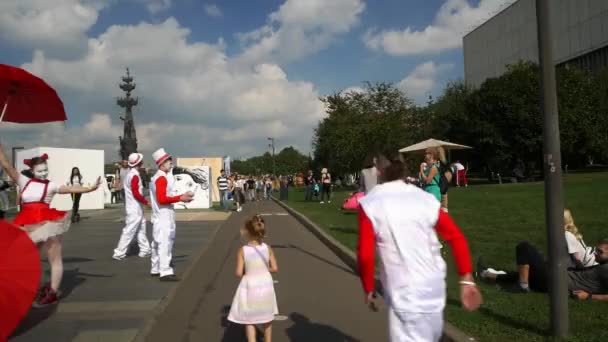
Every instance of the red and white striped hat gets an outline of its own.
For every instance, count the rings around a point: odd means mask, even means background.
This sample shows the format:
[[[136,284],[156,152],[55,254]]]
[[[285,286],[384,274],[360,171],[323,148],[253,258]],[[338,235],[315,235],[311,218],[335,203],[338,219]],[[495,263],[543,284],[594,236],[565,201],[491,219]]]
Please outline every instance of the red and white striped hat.
[[[143,160],[143,154],[137,153],[133,153],[129,155],[128,160],[128,166],[130,167],[134,167],[140,164]]]
[[[158,166],[162,165],[164,162],[173,157],[170,156],[170,155],[165,152],[164,148],[160,148],[152,154],[153,158]]]

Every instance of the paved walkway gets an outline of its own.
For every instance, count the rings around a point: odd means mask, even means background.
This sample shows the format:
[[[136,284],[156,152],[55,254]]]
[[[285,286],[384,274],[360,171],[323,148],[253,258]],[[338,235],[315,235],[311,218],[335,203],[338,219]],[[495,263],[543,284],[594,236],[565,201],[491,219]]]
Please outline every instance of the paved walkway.
[[[286,319],[273,323],[274,341],[386,341],[386,314],[383,308],[377,313],[371,312],[363,303],[363,295],[358,277],[326,247],[298,222],[274,202],[260,202],[260,205],[248,204],[243,212],[233,214],[223,225],[212,244],[179,287],[174,297],[161,314],[156,317],[138,337],[138,341],[160,342],[173,341],[179,342],[194,341],[244,341],[243,327],[227,323],[226,318],[239,279],[234,276],[236,253],[241,244],[238,230],[245,220],[258,212],[264,216],[268,229],[268,242],[275,250],[279,267],[275,285],[280,313]]]
[[[101,211],[82,212],[82,222],[73,225],[70,231],[65,235],[64,252],[64,266],[65,272],[62,289],[66,297],[59,305],[48,309],[32,310],[11,340],[17,342],[97,342],[123,342],[132,341],[144,324],[163,304],[163,299],[175,287],[177,283],[161,283],[158,279],[149,277],[150,258],[142,259],[135,254],[122,261],[115,261],[111,257],[123,227],[123,212],[120,205]],[[186,271],[211,242],[227,214],[213,211],[180,211],[177,216],[178,224],[174,254],[174,261],[178,275]],[[48,265],[43,261],[43,267],[48,277]],[[152,224],[148,225],[149,234]]]

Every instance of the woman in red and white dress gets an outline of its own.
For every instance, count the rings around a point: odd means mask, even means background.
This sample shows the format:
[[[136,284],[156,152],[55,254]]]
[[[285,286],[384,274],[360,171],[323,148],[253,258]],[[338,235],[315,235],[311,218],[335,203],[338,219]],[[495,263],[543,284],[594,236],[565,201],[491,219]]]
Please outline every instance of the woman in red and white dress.
[[[0,143],[0,166],[5,170],[12,180],[19,185],[19,194],[21,210],[15,218],[14,223],[26,231],[34,243],[46,251],[51,269],[51,276],[50,283],[45,284],[41,289],[38,297],[33,307],[44,307],[58,302],[58,292],[63,275],[62,252],[62,235],[69,230],[71,218],[70,213],[50,208],[50,204],[55,194],[81,194],[95,191],[99,186],[101,181],[99,177],[94,187],[86,188],[79,186],[67,186],[47,180],[49,174],[47,162],[47,154],[23,161],[30,168],[21,174],[10,164]]]

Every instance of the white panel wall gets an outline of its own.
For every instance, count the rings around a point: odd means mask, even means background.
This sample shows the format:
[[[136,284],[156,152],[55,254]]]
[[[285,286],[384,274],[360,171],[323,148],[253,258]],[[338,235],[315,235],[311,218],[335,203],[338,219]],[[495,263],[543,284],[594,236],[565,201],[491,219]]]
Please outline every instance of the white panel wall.
[[[468,84],[477,87],[487,78],[501,76],[506,70],[506,64],[511,64],[520,60],[527,60],[538,62],[535,0],[520,0],[486,22],[463,38],[463,43],[465,70],[465,79]],[[554,59],[556,64],[564,62],[604,46],[608,45],[608,0],[552,0],[553,9],[552,16],[554,47]]]
[[[83,177],[83,182],[85,186],[93,186],[98,176],[104,176],[104,150],[71,149],[43,147],[18,151],[16,157],[16,165],[19,171],[29,168],[23,164],[23,159],[29,159],[46,153],[49,157],[48,163],[49,169],[49,179],[60,184],[67,184],[71,171],[72,167],[78,167]],[[81,210],[103,209],[105,200],[104,190],[101,188],[94,192],[82,195],[80,206]],[[71,210],[72,206],[72,200],[70,195],[56,195],[51,203],[51,207],[64,211]]]

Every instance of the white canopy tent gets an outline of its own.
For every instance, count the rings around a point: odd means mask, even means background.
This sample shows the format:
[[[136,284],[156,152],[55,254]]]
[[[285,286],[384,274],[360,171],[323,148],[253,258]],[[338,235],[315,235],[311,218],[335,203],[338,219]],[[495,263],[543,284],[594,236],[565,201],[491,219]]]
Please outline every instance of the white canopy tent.
[[[430,139],[423,141],[413,145],[405,147],[399,150],[399,152],[403,153],[407,153],[424,152],[427,148],[436,147],[443,147],[446,151],[455,150],[472,149],[472,147],[448,142],[434,139]]]

